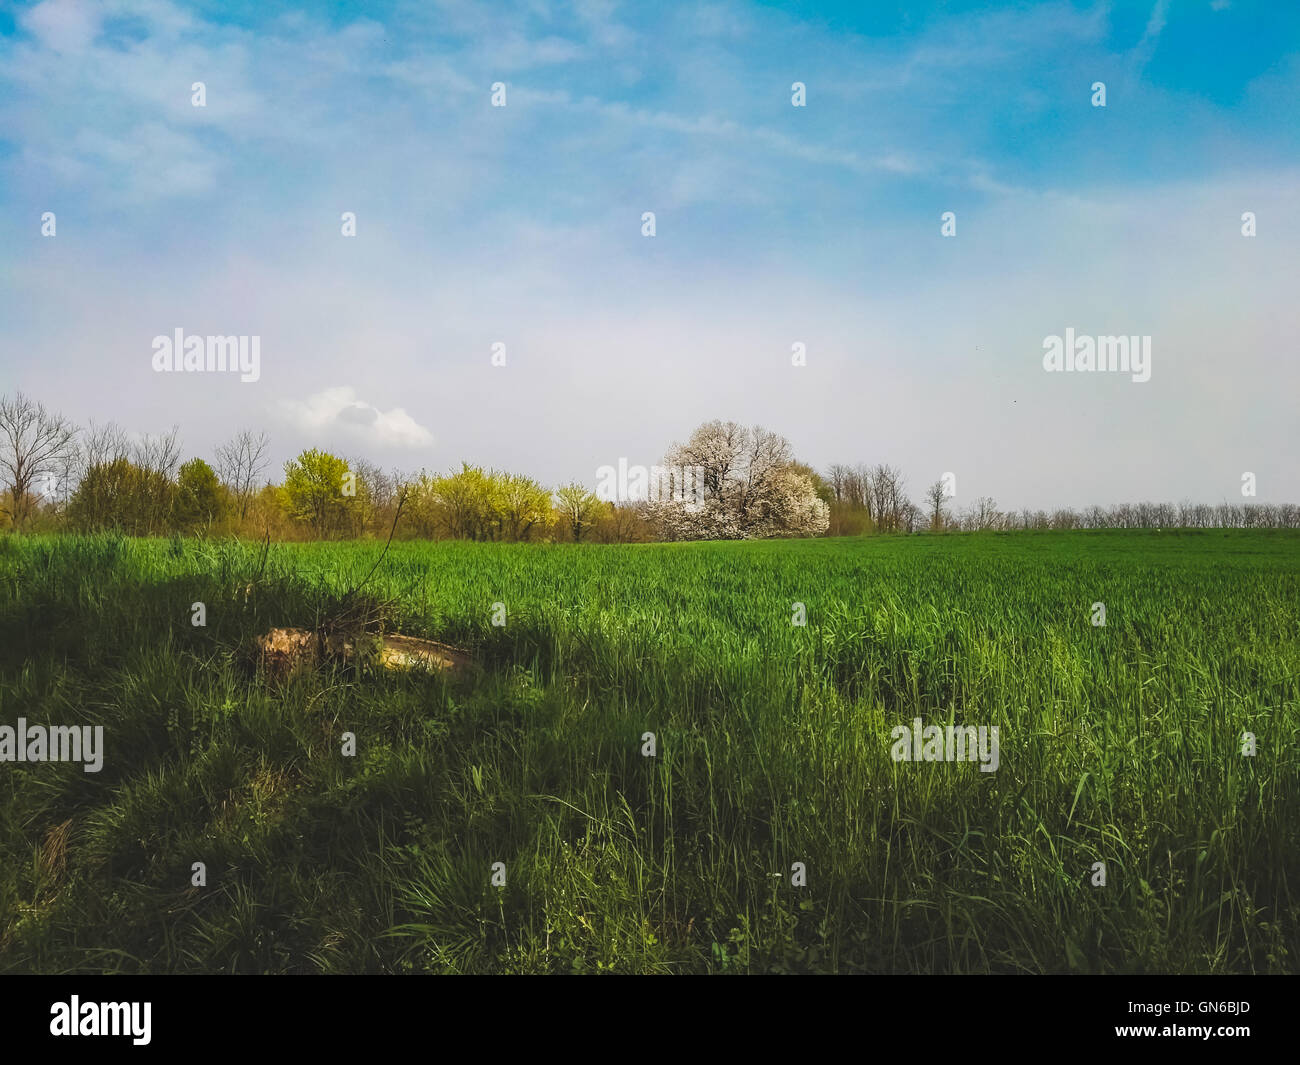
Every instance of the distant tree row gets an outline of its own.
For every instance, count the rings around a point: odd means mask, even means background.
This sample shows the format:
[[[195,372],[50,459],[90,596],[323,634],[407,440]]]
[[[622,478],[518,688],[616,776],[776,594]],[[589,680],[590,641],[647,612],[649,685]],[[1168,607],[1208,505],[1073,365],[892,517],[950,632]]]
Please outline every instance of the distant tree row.
[[[310,448],[285,464],[280,484],[267,479],[270,445],[265,434],[243,429],[215,450],[211,464],[198,456],[183,462],[178,429],[134,438],[114,424],[92,423],[84,429],[20,393],[0,400],[0,531],[116,531],[131,535],[199,534],[286,539],[335,539],[386,535],[396,526],[396,536],[494,541],[630,542],[660,540],[727,539],[959,530],[1177,527],[1300,527],[1300,509],[1293,505],[1134,504],[1084,510],[1001,512],[988,497],[955,512],[941,482],[926,489],[924,509],[909,501],[902,471],[888,465],[831,466],[824,477],[795,459],[789,440],[761,427],[714,420],[699,427],[684,444],[673,444],[663,459],[669,484],[634,498],[603,498],[577,482],[551,490],[527,476],[471,465],[443,474],[386,472],[367,460]]]
[[[907,499],[905,480],[900,470],[890,465],[830,465],[822,482],[830,489],[830,535],[848,535],[874,532],[1011,531],[1037,530],[1175,528],[1300,528],[1300,505],[1245,502],[1213,505],[1183,501],[1179,503],[1129,503],[1106,506],[1094,505],[1078,511],[1071,509],[1002,511],[991,497],[983,496],[960,508],[955,507],[942,480],[930,484],[924,491],[924,506],[919,506]]]
[[[947,518],[947,527],[961,531],[988,529],[1012,531],[1019,530],[1210,528],[1300,528],[1300,504],[1253,503],[1208,505],[1185,501],[1178,503],[1127,503],[1105,507],[1093,505],[1080,511],[1061,507],[1050,512],[1042,510],[999,511],[992,499],[981,498],[975,505]]]

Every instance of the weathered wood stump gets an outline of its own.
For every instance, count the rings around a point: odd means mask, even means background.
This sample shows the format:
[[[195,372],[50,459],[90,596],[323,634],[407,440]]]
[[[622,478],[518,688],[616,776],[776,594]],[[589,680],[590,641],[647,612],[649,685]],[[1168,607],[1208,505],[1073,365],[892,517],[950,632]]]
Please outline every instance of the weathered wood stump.
[[[276,628],[257,638],[258,666],[271,679],[284,679],[300,669],[312,669],[328,661],[354,665],[374,664],[386,669],[443,671],[462,673],[470,668],[473,660],[467,651],[429,640],[397,634],[364,635],[355,640],[339,635],[298,628]]]

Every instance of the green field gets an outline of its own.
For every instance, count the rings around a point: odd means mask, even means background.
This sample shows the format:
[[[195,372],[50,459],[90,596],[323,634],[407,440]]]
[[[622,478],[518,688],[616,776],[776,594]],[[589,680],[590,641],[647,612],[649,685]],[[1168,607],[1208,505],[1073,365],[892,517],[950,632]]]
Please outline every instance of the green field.
[[[0,722],[104,725],[103,771],[66,763],[0,763],[0,971],[85,972],[1297,972],[1300,958],[1300,536],[1275,531],[1015,534],[629,546],[396,543],[363,591],[386,603],[387,627],[471,649],[479,668],[464,677],[320,667],[277,685],[250,667],[250,641],[273,626],[317,624],[380,558],[381,543],[270,546],[216,542],[82,538],[0,538]],[[890,729],[913,719],[1000,727],[1000,764],[892,761]],[[191,625],[191,603],[206,603],[207,626]],[[207,886],[191,886],[193,862],[206,864]],[[642,756],[642,733],[655,732],[657,755]],[[1106,626],[1090,623],[1092,603],[1106,604]],[[807,886],[791,884],[793,863],[805,863]],[[1242,755],[1243,732],[1256,735],[1257,754]],[[495,862],[505,863],[505,887],[490,883]],[[806,605],[807,625],[791,624],[796,601]],[[1097,861],[1106,862],[1106,886],[1092,884]]]

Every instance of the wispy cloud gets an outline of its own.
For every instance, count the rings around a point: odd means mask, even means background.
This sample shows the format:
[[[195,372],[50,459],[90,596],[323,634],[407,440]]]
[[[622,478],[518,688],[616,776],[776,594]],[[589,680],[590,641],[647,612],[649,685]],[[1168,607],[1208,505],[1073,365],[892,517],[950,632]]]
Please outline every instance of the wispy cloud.
[[[887,5],[845,5],[834,20],[736,0],[686,8],[587,0],[484,5],[473,0],[395,0],[349,16],[347,6],[189,6],[165,0],[48,0],[19,10],[13,32],[0,31],[0,310],[4,380],[88,416],[149,428],[180,420],[190,448],[204,454],[235,425],[265,422],[284,458],[304,446],[343,446],[391,462],[485,461],[556,481],[583,475],[594,452],[645,458],[707,417],[762,420],[787,433],[810,462],[879,457],[947,470],[1007,396],[1023,447],[985,463],[986,489],[1005,503],[1080,502],[1059,458],[1082,433],[1091,460],[1135,496],[1154,495],[1111,404],[1138,398],[1045,388],[1023,354],[1064,325],[1156,334],[1155,376],[1133,415],[1199,456],[1159,474],[1192,496],[1213,448],[1295,454],[1295,365],[1268,361],[1269,334],[1295,331],[1281,304],[1295,209],[1284,190],[1300,162],[1300,142],[1282,119],[1300,87],[1300,65],[1279,4],[1277,32],[1202,5],[1145,4],[1137,15],[1110,3],[916,5],[891,22]],[[263,374],[256,386],[149,372],[147,339],[181,324],[194,333],[262,336]],[[1234,63],[1174,62],[1197,33]],[[1232,411],[1189,433],[1189,418],[1216,388]],[[1089,85],[1116,81],[1108,109],[1090,107]],[[1246,209],[1259,213],[1259,238],[1241,238],[1237,220]],[[792,342],[808,344],[806,374],[789,367]],[[58,238],[39,237],[41,212],[58,213]],[[641,212],[658,211],[658,237],[640,236]],[[492,82],[508,83],[508,107],[490,106]],[[940,214],[956,212],[957,238],[940,237]],[[808,107],[791,107],[793,81],[808,84]],[[493,342],[508,344],[507,366],[489,365]],[[357,236],[340,234],[341,212],[357,213]],[[191,106],[192,82],[207,84],[207,107]],[[1212,346],[1234,349],[1231,375]]]
[[[1155,0],[1142,37],[1133,50],[1131,57],[1131,72],[1133,76],[1139,75],[1149,62],[1155,51],[1159,38],[1167,23],[1168,17],[1169,0]]]

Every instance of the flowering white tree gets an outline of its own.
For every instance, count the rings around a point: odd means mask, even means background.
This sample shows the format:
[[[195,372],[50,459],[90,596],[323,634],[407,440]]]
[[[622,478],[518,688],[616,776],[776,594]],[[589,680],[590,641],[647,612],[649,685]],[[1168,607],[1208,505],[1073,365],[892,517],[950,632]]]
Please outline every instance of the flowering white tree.
[[[652,500],[645,506],[650,517],[659,523],[663,534],[670,539],[730,539],[817,535],[829,528],[829,508],[817,495],[812,479],[795,468],[791,446],[785,438],[760,427],[746,428],[734,422],[713,421],[699,427],[685,445],[673,445],[665,459],[666,466],[694,468],[703,487],[702,498],[685,500]]]
[[[817,494],[812,480],[806,475],[790,469],[784,469],[777,472],[768,483],[767,489],[760,501],[762,516],[748,536],[814,536],[825,532],[829,526],[829,507]]]

